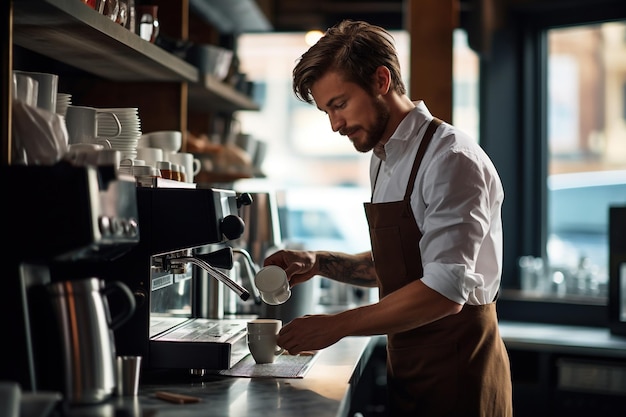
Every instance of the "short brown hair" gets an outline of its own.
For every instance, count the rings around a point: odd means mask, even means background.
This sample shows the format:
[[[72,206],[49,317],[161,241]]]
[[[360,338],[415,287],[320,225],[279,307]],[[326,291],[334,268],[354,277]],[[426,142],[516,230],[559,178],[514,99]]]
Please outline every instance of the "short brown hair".
[[[391,87],[399,94],[406,94],[406,89],[401,77],[400,66],[393,38],[391,34],[383,28],[361,21],[345,20],[328,29],[322,38],[300,57],[293,71],[293,91],[297,98],[310,104],[314,102],[311,92],[312,85],[330,70],[337,71],[345,77],[346,81],[354,82],[368,92],[372,91],[372,78],[378,66],[386,66],[391,74]]]

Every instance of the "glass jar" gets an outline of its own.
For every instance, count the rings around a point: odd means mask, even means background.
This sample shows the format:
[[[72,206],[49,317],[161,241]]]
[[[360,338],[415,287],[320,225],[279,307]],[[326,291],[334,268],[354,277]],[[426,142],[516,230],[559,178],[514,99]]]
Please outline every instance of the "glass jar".
[[[157,15],[158,9],[158,5],[141,5],[136,7],[136,13],[138,21],[138,33],[141,38],[149,42],[154,43],[159,33],[159,24]]]
[[[118,17],[119,11],[119,0],[101,0],[102,9],[101,13],[106,16],[112,21],[116,22]]]

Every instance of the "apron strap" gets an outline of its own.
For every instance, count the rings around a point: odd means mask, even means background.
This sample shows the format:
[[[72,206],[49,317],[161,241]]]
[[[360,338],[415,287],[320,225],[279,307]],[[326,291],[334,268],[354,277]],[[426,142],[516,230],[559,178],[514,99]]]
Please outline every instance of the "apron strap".
[[[409,200],[413,190],[417,172],[424,156],[427,148],[435,132],[438,127],[442,122],[439,118],[434,117],[428,126],[418,150],[416,156],[411,172],[405,193],[404,200]]]
[[[381,158],[376,172],[376,173],[373,184],[371,193],[370,202],[373,203],[373,198],[374,192],[377,182],[377,181],[380,171],[383,161]]]
[[[406,200],[410,198],[414,185],[416,174],[429,144],[437,128],[442,122],[439,118],[434,117],[429,124],[423,138],[417,153],[412,169],[404,198]],[[383,161],[381,158],[376,173],[371,194],[370,202],[373,202],[373,197],[378,178]]]

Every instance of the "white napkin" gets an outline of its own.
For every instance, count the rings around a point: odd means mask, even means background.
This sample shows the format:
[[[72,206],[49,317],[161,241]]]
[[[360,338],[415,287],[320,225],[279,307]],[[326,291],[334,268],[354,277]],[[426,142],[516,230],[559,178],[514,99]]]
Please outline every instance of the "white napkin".
[[[64,119],[61,115],[36,107],[28,105],[21,101],[14,99],[12,107],[13,111],[12,116],[13,127],[12,136],[13,149],[12,158],[12,164],[18,165],[54,165],[64,156],[68,149],[68,135]]]

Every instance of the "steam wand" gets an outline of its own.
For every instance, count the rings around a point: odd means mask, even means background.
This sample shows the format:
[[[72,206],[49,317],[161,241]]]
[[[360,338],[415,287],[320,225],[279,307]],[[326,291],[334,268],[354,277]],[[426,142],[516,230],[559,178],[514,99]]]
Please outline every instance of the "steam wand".
[[[242,255],[246,262],[244,262],[248,279],[253,292],[253,296],[255,301],[255,304],[260,305],[262,301],[260,295],[260,293],[254,282],[255,275],[259,272],[259,268],[255,262],[253,261],[251,256],[247,250],[240,248],[233,248],[232,251],[241,255]]]
[[[249,298],[250,294],[246,289],[238,284],[225,274],[212,266],[207,262],[201,259],[191,256],[186,256],[182,257],[177,257],[169,260],[170,264],[191,263],[201,268],[214,278],[223,283],[239,296],[244,302]]]

